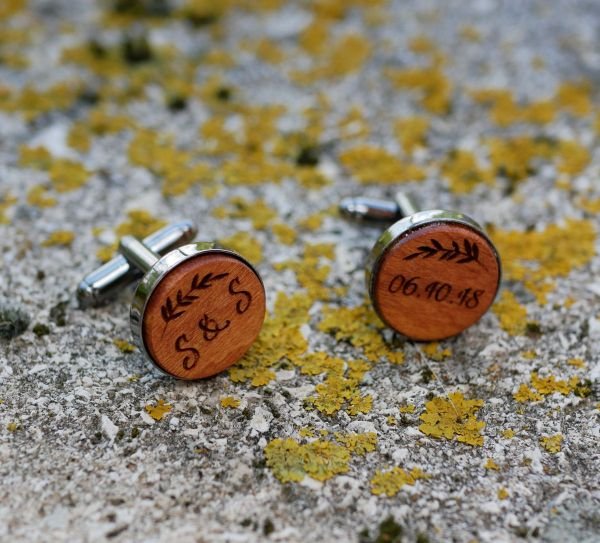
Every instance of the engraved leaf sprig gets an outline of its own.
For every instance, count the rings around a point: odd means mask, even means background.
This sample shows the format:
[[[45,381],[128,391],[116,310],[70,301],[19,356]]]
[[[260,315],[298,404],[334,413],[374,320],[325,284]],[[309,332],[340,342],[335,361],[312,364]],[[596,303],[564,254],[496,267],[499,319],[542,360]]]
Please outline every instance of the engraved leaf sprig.
[[[213,286],[213,282],[227,277],[230,273],[224,273],[215,275],[209,273],[200,279],[200,274],[195,274],[192,280],[190,288],[185,295],[180,288],[175,297],[175,304],[169,296],[161,308],[161,315],[166,324],[167,323],[180,317],[185,314],[185,307],[189,306],[200,297],[196,293],[201,290],[207,289]]]
[[[454,261],[458,264],[464,264],[472,262],[479,262],[479,249],[477,244],[466,239],[463,240],[463,245],[462,249],[456,241],[451,241],[451,247],[444,247],[440,242],[435,239],[430,239],[431,245],[425,245],[419,246],[417,251],[405,257],[404,260],[410,260],[418,258],[423,258],[425,259],[435,257],[441,261]]]

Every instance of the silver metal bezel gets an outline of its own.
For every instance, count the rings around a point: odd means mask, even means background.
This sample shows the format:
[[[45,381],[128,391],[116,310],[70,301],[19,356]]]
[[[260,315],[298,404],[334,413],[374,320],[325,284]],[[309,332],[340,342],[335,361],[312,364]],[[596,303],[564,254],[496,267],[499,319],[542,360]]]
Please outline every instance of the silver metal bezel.
[[[130,310],[130,326],[134,342],[147,359],[151,361],[155,368],[161,373],[177,379],[179,378],[165,371],[154,359],[147,350],[143,338],[143,318],[147,304],[156,288],[165,276],[182,263],[201,254],[220,254],[234,257],[249,267],[255,273],[264,291],[264,284],[260,275],[254,266],[239,254],[231,250],[223,248],[212,242],[199,242],[179,247],[158,260],[144,276],[136,288],[133,297]]]
[[[415,213],[396,222],[383,232],[378,239],[372,249],[367,260],[365,271],[367,287],[372,304],[380,318],[385,321],[376,306],[374,294],[375,278],[378,273],[381,262],[386,253],[399,240],[418,229],[437,223],[449,223],[458,224],[473,229],[489,243],[497,262],[498,268],[498,280],[494,299],[497,295],[501,282],[502,271],[500,257],[496,247],[480,225],[472,218],[459,212],[444,210],[428,210]]]

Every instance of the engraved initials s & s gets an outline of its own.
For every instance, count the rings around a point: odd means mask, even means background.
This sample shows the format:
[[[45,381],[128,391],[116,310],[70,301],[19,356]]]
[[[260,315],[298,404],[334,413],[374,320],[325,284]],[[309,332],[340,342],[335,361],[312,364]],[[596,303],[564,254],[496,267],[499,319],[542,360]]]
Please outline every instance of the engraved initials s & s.
[[[192,360],[187,354],[182,362],[183,368],[186,370],[192,370],[196,365],[199,359],[200,355],[199,351],[191,347],[186,347],[182,346],[182,342],[189,342],[185,334],[181,334],[176,340],[175,345],[175,350],[182,353],[187,352],[191,353]]]
[[[252,296],[249,291],[243,290],[235,290],[235,286],[239,286],[241,282],[239,278],[240,277],[236,277],[230,281],[229,285],[228,290],[231,295],[238,295],[243,297],[237,301],[236,306],[236,310],[238,314],[242,314],[246,312],[250,306],[252,301]]]

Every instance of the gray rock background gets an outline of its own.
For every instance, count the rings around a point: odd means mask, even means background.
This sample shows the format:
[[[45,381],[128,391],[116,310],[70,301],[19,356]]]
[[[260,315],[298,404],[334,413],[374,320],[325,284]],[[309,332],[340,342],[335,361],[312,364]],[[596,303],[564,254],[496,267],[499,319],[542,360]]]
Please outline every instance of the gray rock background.
[[[598,346],[599,257],[560,280],[545,307],[524,296],[529,318],[542,323],[542,337],[508,336],[491,312],[472,328],[442,345],[452,347],[451,359],[431,363],[438,378],[427,383],[421,376],[428,363],[417,345],[404,342],[405,364],[397,367],[384,361],[372,367],[360,390],[373,396],[373,410],[365,415],[328,417],[304,409],[302,399],[318,381],[295,370],[279,370],[275,381],[262,388],[232,382],[226,374],[199,383],[180,382],[155,373],[139,353],[121,353],[111,341],[129,337],[128,308],[130,290],[106,307],[81,311],[75,306],[74,291],[81,278],[95,267],[99,240],[91,234],[97,225],[109,230],[125,219],[127,210],[143,208],[165,221],[189,218],[197,221],[203,239],[218,239],[252,227],[250,221],[212,218],[211,211],[235,195],[264,198],[292,227],[306,215],[335,206],[342,196],[360,193],[389,195],[396,186],[359,186],[341,169],[335,147],[324,152],[319,166],[334,182],[321,190],[306,190],[292,180],[253,187],[224,187],[215,199],[206,200],[196,186],[185,197],[163,198],[156,177],[126,160],[127,134],[105,138],[81,159],[94,173],[83,189],[58,195],[58,206],[40,209],[27,204],[26,192],[47,174],[17,165],[20,145],[45,145],[56,155],[69,153],[64,137],[80,112],[77,108],[26,122],[18,113],[0,112],[0,193],[10,192],[18,201],[6,211],[10,224],[0,225],[1,308],[20,308],[32,319],[27,331],[0,345],[0,539],[7,541],[376,541],[383,522],[391,516],[403,529],[405,541],[600,541]],[[531,100],[551,96],[559,82],[584,78],[593,83],[592,97],[597,98],[600,4],[594,1],[506,2],[488,0],[439,2],[391,1],[384,25],[370,28],[354,10],[335,28],[362,33],[374,40],[389,40],[386,52],[375,50],[362,72],[309,89],[292,84],[274,67],[245,56],[227,76],[249,104],[282,103],[295,113],[315,103],[316,90],[326,91],[332,104],[331,119],[338,119],[352,102],[363,107],[373,131],[368,141],[393,148],[391,131],[381,120],[415,114],[415,99],[391,95],[389,85],[380,84],[381,66],[413,66],[406,40],[422,33],[430,36],[451,61],[445,71],[456,85],[510,88],[518,99]],[[543,130],[583,142],[593,154],[590,165],[572,181],[571,192],[559,191],[552,167],[541,168],[522,184],[520,202],[508,195],[502,181],[465,195],[452,194],[439,176],[431,175],[422,183],[405,185],[428,207],[456,209],[503,229],[539,228],[584,214],[576,204],[577,195],[599,198],[597,136],[591,123],[560,117]],[[0,66],[0,84],[17,88],[29,83],[43,86],[78,74],[78,68],[59,63],[61,48],[97,35],[113,36],[119,32],[101,29],[96,2],[30,1],[38,38],[25,50],[31,65],[22,71]],[[299,291],[293,273],[275,271],[271,264],[299,256],[303,242],[336,243],[336,259],[328,283],[350,288],[340,305],[357,306],[364,298],[362,263],[380,231],[329,216],[317,232],[302,231],[294,246],[279,245],[268,231],[251,232],[262,243],[264,256],[260,265],[271,308],[278,290]],[[351,460],[349,472],[324,482],[280,483],[264,463],[265,444],[307,425],[326,431],[376,431],[377,451]],[[425,437],[417,428],[427,397],[456,390],[486,401],[478,416],[486,423],[483,448]],[[286,44],[311,20],[302,2],[290,2],[280,9],[263,15],[234,8],[227,16],[219,46],[233,51],[238,39],[265,36]],[[565,359],[584,357],[593,392],[586,398],[556,395],[521,410],[511,396],[535,367],[566,376]],[[483,111],[458,94],[450,116],[436,118],[424,159],[457,147],[477,149],[481,135],[495,133]],[[150,91],[147,99],[130,102],[123,109],[142,124],[175,134],[178,142],[197,138],[197,125],[211,114],[199,100],[175,115]],[[431,476],[389,498],[371,495],[369,483],[376,469],[418,466]],[[212,47],[208,34],[174,23],[150,29],[152,43],[173,43],[186,53]],[[317,303],[305,331],[312,348],[351,359],[360,356],[350,345],[340,345],[317,328],[321,306]],[[70,247],[41,247],[41,242],[58,229],[72,230],[77,236]],[[561,453],[549,454],[539,444],[540,436],[560,432],[565,436]],[[148,417],[144,407],[161,399],[174,409],[159,422]],[[395,427],[385,423],[407,401],[417,405],[416,413]],[[480,42],[458,44],[457,31],[467,23],[482,33]],[[218,400],[229,394],[242,400],[241,409],[222,409]],[[569,294],[577,300],[572,310],[552,307]],[[539,354],[534,365],[518,355],[532,348]],[[35,323],[47,324],[50,334],[38,337],[32,330]],[[543,56],[546,69],[533,72],[530,60]],[[482,468],[491,456],[502,466],[498,472]],[[519,431],[512,441],[499,437],[506,427]],[[505,501],[496,496],[500,486],[510,493]],[[60,32],[64,23],[75,25],[70,33]],[[210,74],[200,69],[199,83]],[[56,311],[64,308],[64,324]]]

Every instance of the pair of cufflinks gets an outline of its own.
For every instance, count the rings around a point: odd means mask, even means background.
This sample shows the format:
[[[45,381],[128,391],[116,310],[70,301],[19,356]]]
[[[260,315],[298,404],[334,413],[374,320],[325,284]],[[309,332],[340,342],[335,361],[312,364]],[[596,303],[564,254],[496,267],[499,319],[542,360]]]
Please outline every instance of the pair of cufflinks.
[[[240,255],[209,242],[190,242],[196,234],[194,224],[184,221],[167,226],[141,241],[129,236],[120,239],[119,255],[84,278],[77,291],[80,307],[100,306],[116,291],[144,274],[135,291],[130,312],[131,329],[135,343],[150,361],[162,372],[177,378],[191,380],[212,376],[232,365],[244,355],[259,335],[265,316],[265,289],[260,276],[253,266]],[[442,210],[417,211],[411,199],[399,193],[393,201],[358,198],[344,199],[339,206],[342,215],[363,220],[395,222],[379,238],[370,253],[366,267],[367,286],[372,303],[379,316],[387,325],[408,338],[419,341],[439,340],[456,335],[479,320],[493,302],[500,284],[501,266],[497,250],[478,223],[464,214]]]

